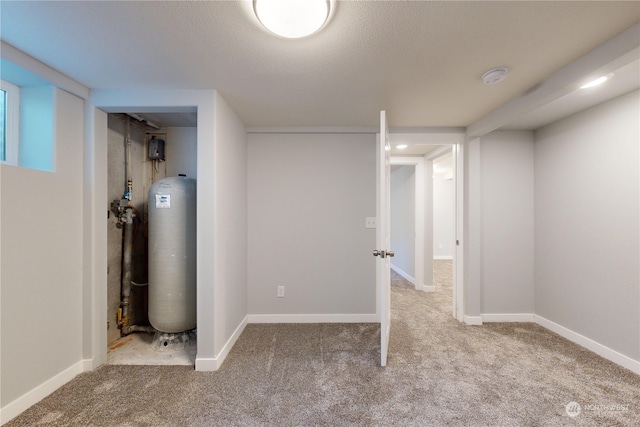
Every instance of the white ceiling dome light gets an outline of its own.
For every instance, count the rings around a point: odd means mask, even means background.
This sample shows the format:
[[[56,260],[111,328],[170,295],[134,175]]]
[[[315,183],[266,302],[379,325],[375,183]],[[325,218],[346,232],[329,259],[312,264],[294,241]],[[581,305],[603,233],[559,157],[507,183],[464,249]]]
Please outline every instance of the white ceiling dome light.
[[[319,30],[326,22],[329,16],[330,4],[329,0],[254,0],[254,11],[259,21],[270,31],[280,36],[287,38],[300,38],[308,36]]]

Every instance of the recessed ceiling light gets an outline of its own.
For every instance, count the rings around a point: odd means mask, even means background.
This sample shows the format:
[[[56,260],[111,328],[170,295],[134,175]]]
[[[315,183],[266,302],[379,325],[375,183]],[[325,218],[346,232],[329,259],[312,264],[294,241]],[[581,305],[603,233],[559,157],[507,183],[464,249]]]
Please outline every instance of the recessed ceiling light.
[[[276,34],[286,38],[300,38],[313,34],[324,25],[329,15],[330,4],[328,0],[254,0],[254,11],[259,20],[267,29]]]
[[[586,89],[594,87],[600,85],[608,80],[614,74],[607,74],[609,75],[602,76],[589,82],[585,84],[580,87],[582,89]]]
[[[488,71],[483,74],[482,79],[484,83],[488,85],[495,84],[502,82],[506,77],[507,72],[509,68],[501,67],[499,68],[495,68]]]
[[[406,144],[398,144],[400,145],[396,145],[396,148],[400,150],[403,150],[407,148],[409,146]]]

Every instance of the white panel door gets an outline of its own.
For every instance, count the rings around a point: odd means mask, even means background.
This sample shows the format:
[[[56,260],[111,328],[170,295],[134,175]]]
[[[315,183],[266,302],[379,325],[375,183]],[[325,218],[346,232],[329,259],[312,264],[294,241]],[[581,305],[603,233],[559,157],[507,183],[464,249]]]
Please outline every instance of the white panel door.
[[[391,311],[390,266],[390,259],[395,254],[389,248],[390,240],[390,149],[385,111],[380,112],[380,132],[378,140],[377,165],[377,213],[376,248],[373,253],[376,258],[376,278],[378,293],[378,310],[380,315],[381,331],[381,366],[386,366],[390,333]]]

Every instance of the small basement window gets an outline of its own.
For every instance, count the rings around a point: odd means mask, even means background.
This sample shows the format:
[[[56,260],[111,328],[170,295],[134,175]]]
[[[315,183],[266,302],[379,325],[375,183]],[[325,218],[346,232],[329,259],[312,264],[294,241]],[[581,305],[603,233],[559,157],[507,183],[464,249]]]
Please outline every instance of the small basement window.
[[[19,131],[19,113],[20,91],[19,87],[3,80],[0,80],[0,162],[12,165],[18,165]]]

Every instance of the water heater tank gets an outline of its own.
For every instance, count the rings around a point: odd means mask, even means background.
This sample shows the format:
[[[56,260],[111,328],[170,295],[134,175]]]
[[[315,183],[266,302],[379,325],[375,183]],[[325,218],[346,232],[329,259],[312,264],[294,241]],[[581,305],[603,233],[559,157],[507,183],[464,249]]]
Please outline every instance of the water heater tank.
[[[190,330],[196,328],[196,180],[182,176],[161,179],[155,182],[149,190],[148,232],[149,258],[148,302],[149,320],[152,326],[160,332],[175,333]]]

